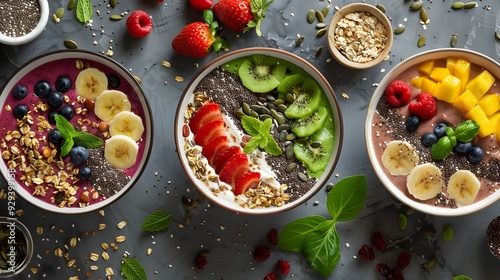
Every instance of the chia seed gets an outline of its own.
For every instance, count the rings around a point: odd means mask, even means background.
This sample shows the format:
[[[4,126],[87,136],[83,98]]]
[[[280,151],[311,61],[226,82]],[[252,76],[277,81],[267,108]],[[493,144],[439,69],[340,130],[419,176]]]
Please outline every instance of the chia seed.
[[[104,158],[104,148],[100,148],[92,149],[88,149],[89,155],[87,162],[88,166],[92,169],[92,174],[89,180],[89,183],[94,186],[98,193],[106,198],[110,197],[120,191],[130,180],[130,178],[124,174],[122,170],[112,167]]]
[[[0,33],[10,37],[20,37],[28,34],[35,28],[39,21],[41,16],[40,6],[38,0],[0,0],[0,18],[2,19],[0,22]]]

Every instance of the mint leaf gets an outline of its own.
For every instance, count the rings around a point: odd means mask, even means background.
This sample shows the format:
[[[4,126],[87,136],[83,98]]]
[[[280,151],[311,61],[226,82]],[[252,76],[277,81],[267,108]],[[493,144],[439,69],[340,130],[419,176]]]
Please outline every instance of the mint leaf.
[[[265,134],[269,133],[270,130],[272,126],[272,122],[271,119],[267,118],[261,124],[259,128],[260,134]]]
[[[303,252],[307,261],[312,268],[323,276],[326,277],[332,273],[341,257],[339,245],[340,243],[340,239],[332,221],[322,222],[327,225],[326,230],[315,230],[308,235],[303,245]]]
[[[280,155],[282,151],[276,141],[269,132],[272,126],[272,122],[271,119],[265,119],[263,122],[256,118],[248,116],[242,116],[241,121],[242,125],[245,131],[252,136],[251,140],[246,143],[244,148],[244,152],[248,154],[252,152],[258,147],[262,148],[268,153],[275,156]]]
[[[104,142],[104,140],[97,136],[93,135],[93,134],[82,131],[76,131],[73,133],[73,137],[74,145],[77,146],[83,146],[86,148],[97,148],[101,146]]]
[[[150,214],[144,221],[142,225],[142,229],[145,231],[152,232],[160,231],[165,229],[170,226],[171,218],[171,214],[164,210],[160,209],[159,209]]]
[[[282,150],[281,149],[272,136],[269,135],[268,143],[266,147],[265,146],[265,151],[269,154],[273,156],[277,156],[282,154]]]
[[[466,120],[458,125],[455,130],[455,136],[457,140],[463,142],[467,142],[472,141],[472,140],[478,133],[480,126],[478,123],[472,120]]]
[[[66,140],[72,137],[72,136],[75,131],[75,129],[71,123],[64,117],[62,115],[56,114],[55,117],[56,126],[59,131],[64,139]]]
[[[351,177],[347,177],[335,184],[333,188],[329,193],[327,199],[327,208],[334,221],[347,221],[351,220],[358,215],[363,206],[363,204],[366,198],[367,190],[366,176],[353,176]]]
[[[261,136],[259,135],[255,136],[253,136],[246,144],[245,142],[244,151],[247,155],[248,154],[252,153],[259,145],[260,139],[261,141]]]
[[[144,268],[136,259],[128,257],[124,258],[123,258],[122,264],[121,267],[121,271],[124,277],[128,280],[148,280],[147,275]]]
[[[284,250],[295,252],[300,252],[305,239],[308,234],[314,231],[317,226],[328,220],[322,216],[310,216],[304,218],[298,219],[289,223],[283,228],[279,234],[278,243],[278,247]]]
[[[257,119],[253,117],[247,116],[242,116],[241,121],[242,125],[244,129],[248,134],[252,136],[256,136],[260,134],[260,128],[261,124],[260,120]]]
[[[90,0],[78,0],[76,6],[76,14],[77,18],[80,22],[85,23],[89,21],[91,19],[92,15],[92,4]]]
[[[70,153],[72,146],[73,148],[74,143],[72,138],[68,138],[70,139],[65,139],[63,144],[60,149],[60,153],[62,157],[64,157],[69,154],[69,151]]]
[[[433,144],[431,147],[431,157],[435,159],[440,160],[446,158],[452,151],[453,147],[452,142],[449,136],[444,136],[439,139],[437,143]]]

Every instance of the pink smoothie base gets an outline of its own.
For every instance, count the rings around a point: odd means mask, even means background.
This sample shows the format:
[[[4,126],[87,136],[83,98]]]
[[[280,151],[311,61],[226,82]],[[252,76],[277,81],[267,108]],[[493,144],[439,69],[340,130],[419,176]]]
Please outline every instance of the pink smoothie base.
[[[103,56],[83,51],[61,51],[36,58],[19,69],[4,86],[0,99],[2,106],[0,113],[0,128],[3,136],[10,130],[18,130],[16,119],[11,111],[5,110],[8,104],[12,109],[18,104],[24,104],[28,106],[35,121],[30,130],[36,131],[36,138],[40,139],[46,135],[48,131],[41,133],[36,130],[36,116],[41,115],[46,118],[50,109],[45,112],[35,112],[31,109],[39,102],[46,102],[33,93],[34,84],[42,79],[48,81],[53,87],[57,78],[64,75],[69,77],[72,83],[71,89],[62,95],[70,97],[70,101],[62,105],[72,105],[75,109],[84,106],[76,101],[77,95],[75,91],[74,83],[80,70],[76,68],[76,61],[80,60],[85,64],[99,69],[107,75],[116,74],[120,79],[120,86],[114,89],[124,92],[127,96],[132,106],[132,111],[143,119],[145,130],[142,138],[138,141],[139,151],[136,163],[130,168],[123,170],[127,176],[131,178],[129,183],[115,195],[105,198],[101,195],[95,201],[91,198],[88,206],[80,207],[78,202],[69,207],[61,208],[50,202],[51,190],[47,191],[45,197],[31,195],[33,188],[27,186],[18,178],[23,174],[18,169],[15,174],[17,193],[32,203],[47,210],[66,213],[77,213],[93,211],[113,202],[127,191],[135,182],[141,174],[150,152],[152,135],[151,126],[151,119],[149,106],[138,84],[129,72],[115,62]],[[87,119],[98,124],[101,120],[96,117],[92,109],[86,114],[76,114],[70,122],[77,127],[81,127],[77,123],[77,119]],[[11,93],[13,88],[18,85],[25,85],[29,90],[28,96],[20,100],[15,99]],[[79,188],[75,197],[79,198],[82,191],[88,191],[93,188],[87,181],[79,180],[76,184]],[[6,180],[12,180],[12,174],[6,166],[6,161],[2,161],[1,168],[2,174]],[[85,123],[88,132],[101,137],[105,140],[101,133],[89,123]],[[64,162],[69,163],[69,157],[65,157]],[[40,141],[40,151],[44,144]]]
[[[429,60],[443,60],[448,57],[458,57],[466,59],[473,65],[471,75],[473,77],[484,68],[493,73],[498,73],[500,66],[494,61],[478,53],[466,50],[450,49],[441,49],[427,52],[410,57],[398,65],[387,74],[378,86],[370,103],[365,125],[365,131],[366,145],[371,162],[377,175],[385,187],[398,199],[409,206],[422,212],[442,216],[458,216],[474,212],[484,208],[497,201],[500,196],[500,191],[480,191],[474,203],[456,208],[452,208],[434,205],[435,200],[420,201],[409,194],[406,187],[406,176],[392,176],[385,168],[381,162],[382,148],[379,144],[384,141],[399,140],[403,139],[390,139],[386,136],[377,136],[375,130],[382,131],[389,128],[374,127],[373,124],[377,122],[378,114],[376,110],[377,105],[389,83],[397,79],[403,80],[409,84],[412,90],[413,100],[421,91],[410,84],[410,79],[419,75],[416,68],[419,64]],[[433,131],[433,126],[442,120],[454,126],[464,120],[462,114],[445,102],[438,101],[438,113],[434,119],[422,123],[419,127],[418,134]],[[493,157],[500,157],[496,137],[489,136],[473,143],[482,147],[485,152],[485,161]],[[408,116],[407,106],[400,109],[396,109],[398,113],[404,116]],[[497,82],[489,92],[498,92],[500,85]],[[488,181],[481,179],[482,190]],[[485,147],[491,147],[493,142],[496,148],[492,150]],[[486,151],[491,152],[486,155]]]

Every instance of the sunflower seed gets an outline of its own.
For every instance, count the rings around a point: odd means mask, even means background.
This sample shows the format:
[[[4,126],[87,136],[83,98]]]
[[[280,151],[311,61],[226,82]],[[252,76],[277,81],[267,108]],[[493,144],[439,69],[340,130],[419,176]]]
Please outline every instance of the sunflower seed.
[[[426,10],[427,9],[420,9],[420,13],[419,11],[421,21],[425,23],[423,24],[427,24],[428,18],[428,14]]]
[[[321,12],[323,16],[324,19],[328,14],[330,7],[330,5],[328,5],[322,9]]]
[[[469,9],[473,8],[477,6],[477,3],[475,2],[467,2],[469,3],[465,3],[464,6],[465,9]]]
[[[451,47],[455,47],[457,43],[458,40],[457,35],[458,34],[453,34],[450,41],[450,45]]]
[[[308,23],[313,23],[315,19],[315,11],[312,9],[310,9],[307,14],[307,19]]]
[[[400,34],[404,32],[405,30],[405,26],[398,26],[396,29],[395,27],[394,34]]]
[[[417,45],[419,48],[424,46],[426,42],[426,37],[425,35],[421,35],[417,42]]]
[[[56,15],[59,19],[63,17],[64,13],[64,8],[58,8],[56,12]]]
[[[324,16],[321,11],[315,11],[315,14],[316,18],[319,22],[323,22],[324,20]]]
[[[78,47],[77,43],[75,41],[67,39],[68,40],[64,40],[64,45],[69,49],[77,49]]]
[[[383,13],[385,13],[386,12],[386,8],[381,4],[377,4],[376,7]]]
[[[464,7],[464,2],[459,2],[461,1],[452,3],[451,7],[454,9],[458,10],[459,9],[460,9]]]
[[[285,169],[285,172],[289,173],[296,169],[297,165],[297,164],[293,162],[289,164],[288,164]]]
[[[421,9],[423,5],[423,2],[417,1],[419,2],[414,2],[409,6],[410,10],[415,11],[417,11]]]
[[[70,10],[71,10],[75,7],[76,3],[76,0],[70,0],[68,3],[67,9]]]
[[[118,21],[122,19],[123,17],[122,15],[118,14],[114,14],[110,16],[110,19],[114,21]]]

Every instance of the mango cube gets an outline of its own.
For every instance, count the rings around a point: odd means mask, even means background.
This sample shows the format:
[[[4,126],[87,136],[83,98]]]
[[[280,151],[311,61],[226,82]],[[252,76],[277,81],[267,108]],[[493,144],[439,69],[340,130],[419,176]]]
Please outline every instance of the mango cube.
[[[461,90],[462,93],[465,90],[466,86],[469,81],[470,75],[470,63],[464,59],[458,58],[455,64],[454,71],[453,70],[454,75],[462,81]]]
[[[442,100],[449,103],[453,103],[458,96],[459,96],[462,91],[461,90],[461,83],[462,81],[458,78],[452,75],[447,75],[443,80],[439,88],[435,93],[435,97],[440,100]]]
[[[490,116],[488,116],[489,121],[492,126],[494,131],[493,133],[496,135],[498,135],[498,129],[500,122],[500,112],[497,112]],[[497,139],[500,140],[500,138]]]
[[[426,75],[430,75],[435,65],[435,61],[434,60],[430,60],[421,64],[417,67],[418,70]]]
[[[469,112],[465,114],[465,118],[476,121],[480,126],[478,134],[481,137],[485,137],[493,133],[494,130],[488,118],[484,112],[479,105],[475,105]]]
[[[464,114],[468,112],[477,104],[478,100],[472,92],[468,90],[464,91],[461,95],[457,97],[453,103],[453,106],[459,110]]]
[[[434,80],[438,82],[442,82],[445,78],[446,76],[450,75],[450,71],[446,68],[442,67],[435,67],[432,71],[430,75],[430,77]]]
[[[423,81],[422,79],[422,83],[420,88],[422,92],[426,92],[432,94],[437,83],[431,79],[427,77],[424,77]]]
[[[478,101],[478,105],[480,106],[487,116],[489,116],[500,110],[500,104],[496,95],[497,94],[486,94]]]
[[[456,62],[457,62],[457,58],[452,57],[448,57],[446,60],[446,67],[452,75],[454,74],[454,70]]]
[[[488,90],[489,90],[495,81],[495,79],[487,70],[483,70],[481,73],[476,76],[466,85],[466,89],[467,89],[473,92],[479,100]]]
[[[411,82],[415,87],[420,88],[422,87],[422,83],[424,79],[424,77],[420,76],[414,78],[413,79],[412,77]]]

